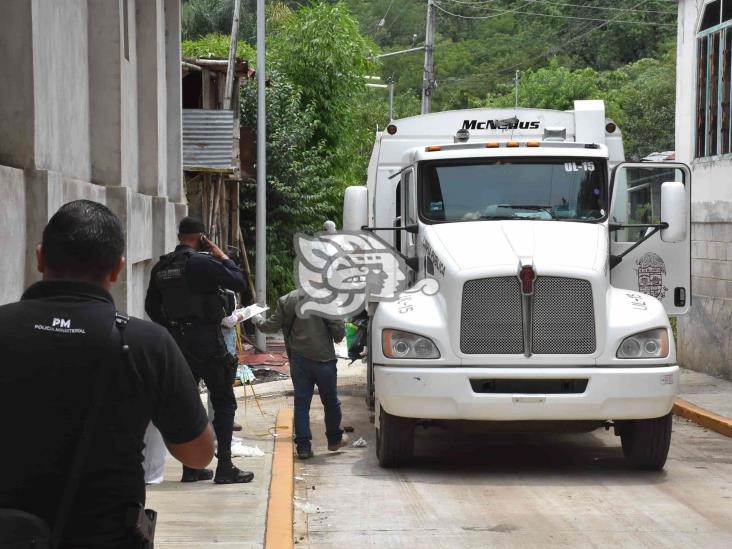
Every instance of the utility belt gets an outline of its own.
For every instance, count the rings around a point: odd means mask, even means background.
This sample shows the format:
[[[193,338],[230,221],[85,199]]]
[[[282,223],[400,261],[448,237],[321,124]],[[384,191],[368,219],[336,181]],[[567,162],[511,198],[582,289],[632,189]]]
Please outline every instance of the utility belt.
[[[175,335],[182,336],[197,329],[205,328],[214,329],[220,326],[220,322],[206,321],[195,319],[190,320],[168,321],[167,324],[168,329]]]

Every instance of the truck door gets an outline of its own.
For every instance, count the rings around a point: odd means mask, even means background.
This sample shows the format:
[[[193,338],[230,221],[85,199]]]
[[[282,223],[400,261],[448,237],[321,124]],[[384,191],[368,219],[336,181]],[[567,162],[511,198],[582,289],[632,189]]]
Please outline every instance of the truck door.
[[[404,172],[399,186],[401,190],[400,205],[401,227],[417,224],[416,204],[417,204],[413,169],[409,169]],[[416,243],[417,239],[415,234],[405,231],[400,231],[399,248],[400,252],[407,258],[416,258],[417,254]],[[410,269],[408,277],[409,285],[411,285],[417,278],[418,273]]]
[[[657,298],[663,303],[669,315],[679,315],[688,312],[691,300],[691,256],[690,251],[691,229],[690,215],[691,178],[689,168],[681,163],[662,162],[658,163],[623,163],[614,168],[611,187],[612,199],[609,222],[610,234],[610,282],[615,287],[644,293]]]
[[[403,173],[400,185],[401,191],[400,210],[401,222],[401,226],[406,226],[416,224],[416,197],[414,183],[413,170],[409,169]],[[401,230],[400,250],[407,258],[416,256],[416,248],[415,244],[416,240],[415,235]]]

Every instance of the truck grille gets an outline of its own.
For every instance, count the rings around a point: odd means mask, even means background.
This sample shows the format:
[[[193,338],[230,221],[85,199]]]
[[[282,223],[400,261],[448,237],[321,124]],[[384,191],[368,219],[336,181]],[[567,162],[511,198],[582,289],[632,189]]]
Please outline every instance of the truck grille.
[[[517,276],[508,276],[472,280],[465,283],[463,289],[461,324],[461,352],[468,354],[519,354],[523,352],[522,317],[520,285]]]
[[[533,354],[592,354],[596,348],[596,340],[592,289],[589,281],[562,277],[541,276],[536,279],[533,301],[533,328],[532,335]],[[522,325],[522,312],[520,286],[517,276],[507,276],[472,280],[465,283],[463,289],[460,340],[461,351],[466,354],[519,354],[524,353]]]

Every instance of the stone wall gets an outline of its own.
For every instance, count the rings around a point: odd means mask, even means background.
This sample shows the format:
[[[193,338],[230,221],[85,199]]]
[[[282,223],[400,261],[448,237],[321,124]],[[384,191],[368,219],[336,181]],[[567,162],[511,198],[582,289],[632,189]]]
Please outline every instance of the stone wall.
[[[714,203],[695,203],[692,212],[692,219],[697,220],[692,223],[692,306],[689,314],[678,321],[679,350],[679,360],[682,365],[704,372],[732,379],[732,301],[732,218],[732,203],[719,201]]]
[[[0,304],[17,300],[25,287],[39,279],[34,252],[47,221],[62,204],[82,197],[107,204],[121,219],[126,229],[126,266],[112,293],[118,308],[136,316],[144,316],[144,297],[152,264],[175,245],[177,223],[186,213],[182,190],[180,139],[180,0],[66,0],[60,3],[43,0],[3,0],[0,33],[6,53],[13,53],[13,68],[0,73],[0,229],[4,236],[4,259],[0,264]]]
[[[679,8],[677,48],[676,159],[690,165],[692,173],[692,241],[691,245],[692,265],[692,302],[689,314],[678,319],[678,355],[680,364],[685,367],[732,379],[732,265],[732,156],[693,159],[694,148],[696,31],[700,12],[704,4],[703,0],[680,0]]]

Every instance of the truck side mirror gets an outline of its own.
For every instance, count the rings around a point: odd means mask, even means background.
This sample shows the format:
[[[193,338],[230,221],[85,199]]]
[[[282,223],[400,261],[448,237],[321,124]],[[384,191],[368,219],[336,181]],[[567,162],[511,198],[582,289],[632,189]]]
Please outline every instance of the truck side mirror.
[[[343,229],[349,231],[357,231],[368,224],[368,192],[366,186],[352,186],[345,189],[344,197],[343,218]]]
[[[683,182],[664,182],[661,186],[661,222],[667,224],[667,228],[662,229],[661,234],[661,239],[665,242],[681,242],[686,239],[687,221],[688,212],[686,202],[686,190]]]

